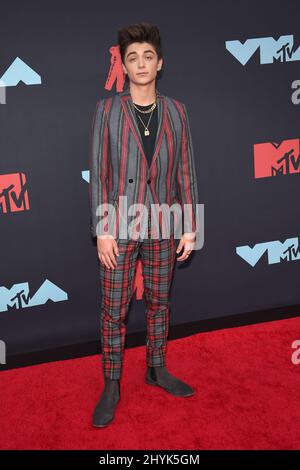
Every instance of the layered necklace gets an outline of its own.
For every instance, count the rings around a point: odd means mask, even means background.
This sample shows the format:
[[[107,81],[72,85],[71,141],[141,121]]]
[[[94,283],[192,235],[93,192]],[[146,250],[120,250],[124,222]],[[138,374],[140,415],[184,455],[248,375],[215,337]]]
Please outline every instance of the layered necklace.
[[[145,124],[139,115],[137,115],[141,122],[144,127],[144,135],[147,136],[150,134],[149,127],[150,122],[152,117],[153,112],[157,105],[157,104],[156,100],[151,106],[150,108],[146,110],[142,110],[140,109],[133,103],[134,108],[139,112],[143,114],[147,114],[151,113],[148,122],[146,126]]]

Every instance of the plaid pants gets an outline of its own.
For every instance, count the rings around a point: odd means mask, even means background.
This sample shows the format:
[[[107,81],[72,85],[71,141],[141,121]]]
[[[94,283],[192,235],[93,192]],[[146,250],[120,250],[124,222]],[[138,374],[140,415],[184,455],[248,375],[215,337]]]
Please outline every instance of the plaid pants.
[[[102,353],[102,362],[104,375],[111,379],[121,379],[122,364],[126,330],[125,320],[132,294],[132,289],[137,258],[139,253],[143,267],[144,287],[144,299],[146,303],[147,336],[146,347],[146,362],[149,367],[165,366],[165,359],[169,326],[170,299],[169,294],[175,263],[177,242],[173,235],[168,239],[159,240],[150,238],[150,215],[148,221],[148,239],[140,240],[120,239],[118,243],[119,253],[116,257],[117,265],[114,270],[107,268],[100,263],[101,291],[102,295],[100,326]]]

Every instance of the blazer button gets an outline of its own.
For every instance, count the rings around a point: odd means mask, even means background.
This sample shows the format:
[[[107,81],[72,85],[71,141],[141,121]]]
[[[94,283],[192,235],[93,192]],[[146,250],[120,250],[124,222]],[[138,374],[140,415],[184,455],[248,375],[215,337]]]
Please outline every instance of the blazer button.
[[[151,181],[151,179],[148,179],[147,182],[149,185]]]
[[[130,182],[128,183],[132,183],[133,181],[134,180],[130,178],[128,181]]]

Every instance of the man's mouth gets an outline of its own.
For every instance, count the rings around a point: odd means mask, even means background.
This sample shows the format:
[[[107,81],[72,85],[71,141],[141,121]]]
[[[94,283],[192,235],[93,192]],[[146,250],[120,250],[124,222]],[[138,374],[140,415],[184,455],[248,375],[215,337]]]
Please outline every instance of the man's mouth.
[[[141,73],[137,73],[137,75],[144,75],[149,74],[147,72],[143,72]]]

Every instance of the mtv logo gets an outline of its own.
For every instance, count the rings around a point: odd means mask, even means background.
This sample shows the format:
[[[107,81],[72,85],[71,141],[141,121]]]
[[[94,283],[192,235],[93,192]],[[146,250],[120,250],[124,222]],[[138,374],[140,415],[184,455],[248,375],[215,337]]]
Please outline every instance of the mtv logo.
[[[27,85],[37,85],[41,84],[41,76],[36,72],[21,59],[17,56],[15,59],[4,73],[1,78],[1,82],[5,87],[12,86],[17,86],[19,83],[21,81]]]
[[[250,265],[254,267],[262,257],[266,254],[268,259],[268,264],[272,264],[291,261],[300,260],[299,241],[299,237],[295,237],[286,240],[282,243],[281,241],[277,240],[261,243],[255,244],[252,249],[249,245],[236,247],[236,253]]]
[[[291,174],[296,173],[300,173],[300,156],[299,149],[300,151],[299,139],[288,139],[290,140],[285,140],[279,143],[274,142],[270,142],[255,144],[253,145],[254,167],[254,172],[255,178],[262,178],[274,176]]]
[[[47,279],[46,279],[35,293],[31,294],[29,284],[28,282],[24,282],[16,284],[9,288],[5,286],[0,286],[0,312],[8,311],[8,309],[22,309],[46,304],[48,302],[59,302],[68,300],[68,293]]]
[[[26,177],[24,173],[15,173],[11,174],[0,175],[0,214],[29,210],[29,201],[27,187]]]
[[[90,181],[90,171],[88,170],[83,170],[81,173],[82,179],[87,182],[89,183]]]
[[[258,49],[260,53],[260,64],[270,64],[276,61],[279,62],[300,61],[300,48],[294,49],[294,35],[287,35],[281,36],[276,40],[272,37],[253,38],[247,39],[243,44],[239,40],[225,41],[225,47],[242,65],[246,64],[254,54]]]

